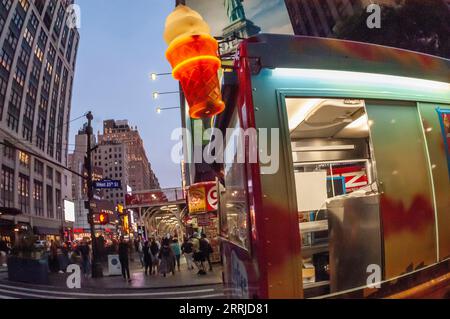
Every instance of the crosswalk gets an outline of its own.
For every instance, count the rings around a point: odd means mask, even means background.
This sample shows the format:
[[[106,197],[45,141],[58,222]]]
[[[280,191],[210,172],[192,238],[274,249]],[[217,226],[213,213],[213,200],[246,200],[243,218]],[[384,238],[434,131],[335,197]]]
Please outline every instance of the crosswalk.
[[[8,283],[2,282],[0,285],[0,299],[50,299],[54,300],[63,299],[220,299],[225,297],[221,285],[215,285],[200,287],[157,289],[143,289],[126,291],[122,290],[115,291],[111,289],[105,290],[85,291],[56,289],[53,287],[39,287],[28,285],[18,285],[14,283]]]

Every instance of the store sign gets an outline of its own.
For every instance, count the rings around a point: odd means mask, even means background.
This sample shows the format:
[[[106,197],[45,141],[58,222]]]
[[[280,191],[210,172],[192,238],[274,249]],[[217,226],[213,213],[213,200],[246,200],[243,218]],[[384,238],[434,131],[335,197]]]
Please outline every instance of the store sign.
[[[202,187],[191,186],[189,189],[188,194],[189,213],[192,214],[200,213],[204,213],[206,210],[206,198],[205,189],[206,188]]]
[[[195,184],[189,187],[188,192],[188,198],[189,214],[196,214],[216,211],[218,208],[218,197],[217,186],[215,182],[207,182]]]
[[[197,215],[197,225],[201,227],[209,226],[211,222],[210,217],[208,214]]]

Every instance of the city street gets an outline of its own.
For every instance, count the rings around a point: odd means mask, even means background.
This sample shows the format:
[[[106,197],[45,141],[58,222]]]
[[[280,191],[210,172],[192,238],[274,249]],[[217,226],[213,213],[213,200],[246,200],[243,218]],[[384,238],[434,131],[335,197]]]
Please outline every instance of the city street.
[[[179,307],[160,307],[168,318],[207,315],[208,319],[222,313],[230,316],[273,315],[263,300],[342,299],[450,299],[450,0],[115,0],[0,0],[0,299],[129,299],[165,299],[166,303],[185,303]],[[208,308],[207,303],[222,303],[230,309]],[[227,299],[203,301],[197,307],[191,299]],[[304,312],[295,302],[296,315]]]
[[[204,277],[198,277],[195,273],[184,270],[177,272],[175,276],[169,276],[165,278],[161,276],[153,276],[144,278],[142,271],[135,269],[132,274],[132,283],[124,282],[121,277],[106,277],[99,279],[82,279],[82,289],[68,289],[65,284],[67,275],[52,275],[51,280],[51,284],[48,286],[17,283],[8,281],[6,272],[0,272],[0,299],[137,299],[219,299],[224,297],[222,284],[218,281],[219,277],[217,271]]]

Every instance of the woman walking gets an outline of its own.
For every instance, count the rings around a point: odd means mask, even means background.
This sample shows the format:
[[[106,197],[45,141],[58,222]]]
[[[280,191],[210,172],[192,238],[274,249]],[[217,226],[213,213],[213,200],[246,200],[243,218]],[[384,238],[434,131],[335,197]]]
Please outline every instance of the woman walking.
[[[142,248],[143,258],[144,265],[145,271],[145,275],[148,276],[149,272],[149,268],[151,273],[152,263],[152,257],[150,249],[150,246],[148,241],[145,241],[145,242]]]
[[[174,238],[170,246],[173,252],[174,256],[178,271],[180,271],[180,264],[181,250],[180,245],[177,238]]]
[[[150,250],[152,259],[151,272],[152,275],[158,273],[159,261],[158,255],[159,253],[159,246],[156,241],[155,238],[152,238],[152,241],[150,246]]]
[[[165,278],[167,273],[173,273],[174,276],[175,274],[175,258],[172,249],[170,248],[170,244],[169,240],[164,240],[161,248],[159,254],[160,263],[159,270],[159,271]]]

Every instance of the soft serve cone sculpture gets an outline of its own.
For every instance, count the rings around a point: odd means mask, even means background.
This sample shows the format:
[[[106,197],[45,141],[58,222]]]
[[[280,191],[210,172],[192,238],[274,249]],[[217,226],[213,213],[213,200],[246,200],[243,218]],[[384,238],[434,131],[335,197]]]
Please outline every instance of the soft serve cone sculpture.
[[[173,70],[172,74],[174,78],[180,81],[187,101],[189,105],[189,111],[191,118],[209,118],[224,111],[225,105],[222,99],[218,75],[218,71],[221,65],[221,61],[218,57],[218,42],[211,36],[209,27],[203,19],[200,14],[184,5],[179,5],[175,9],[167,18],[165,28],[164,38],[169,47],[166,53],[166,57],[172,66]]]

